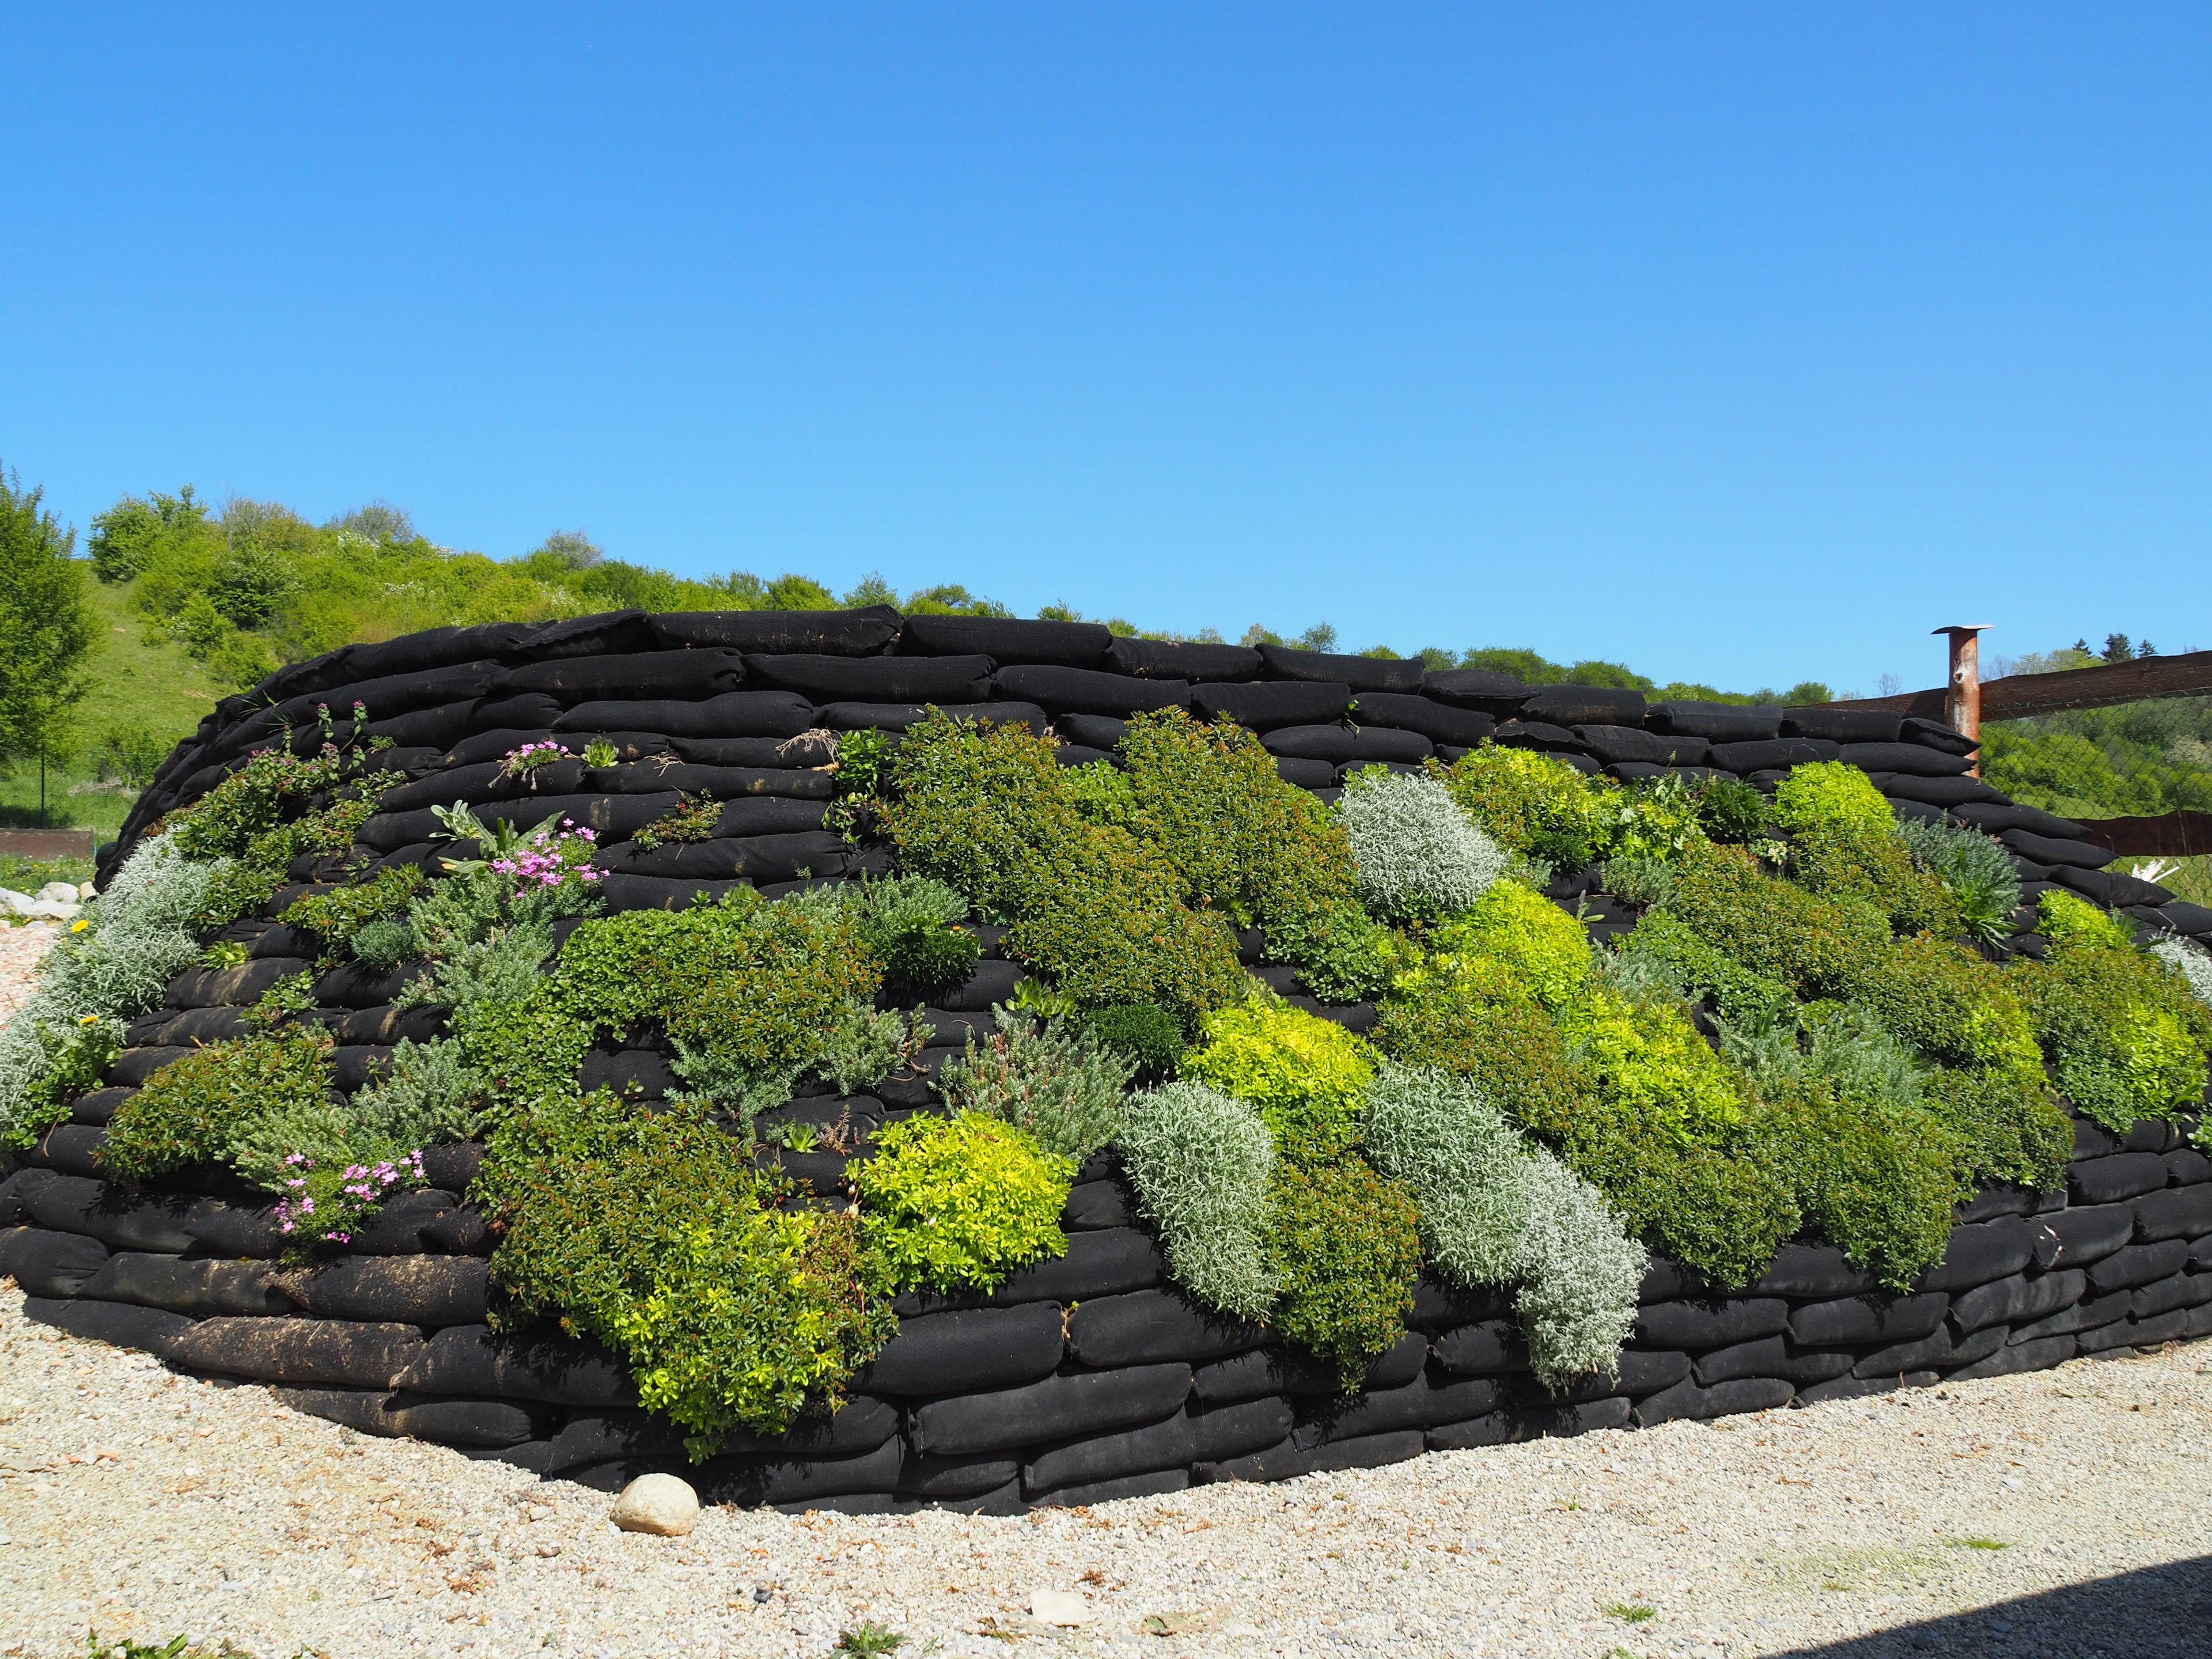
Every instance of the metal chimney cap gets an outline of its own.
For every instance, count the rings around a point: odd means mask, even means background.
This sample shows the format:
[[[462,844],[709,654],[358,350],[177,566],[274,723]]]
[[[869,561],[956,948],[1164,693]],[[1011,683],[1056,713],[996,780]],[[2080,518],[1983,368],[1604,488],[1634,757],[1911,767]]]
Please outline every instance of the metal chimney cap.
[[[1931,629],[1931,635],[1941,634],[1976,634],[1991,628],[1993,624],[1952,624],[1941,626]]]

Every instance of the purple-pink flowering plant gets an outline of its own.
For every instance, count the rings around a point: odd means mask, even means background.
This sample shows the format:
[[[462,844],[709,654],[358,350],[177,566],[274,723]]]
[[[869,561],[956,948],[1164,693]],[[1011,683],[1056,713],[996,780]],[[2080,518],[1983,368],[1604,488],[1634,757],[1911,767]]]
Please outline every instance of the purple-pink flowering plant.
[[[420,1149],[397,1157],[374,1160],[322,1163],[306,1152],[295,1152],[285,1158],[284,1192],[275,1209],[288,1257],[303,1258],[319,1244],[351,1243],[356,1231],[366,1223],[393,1192],[426,1185]]]

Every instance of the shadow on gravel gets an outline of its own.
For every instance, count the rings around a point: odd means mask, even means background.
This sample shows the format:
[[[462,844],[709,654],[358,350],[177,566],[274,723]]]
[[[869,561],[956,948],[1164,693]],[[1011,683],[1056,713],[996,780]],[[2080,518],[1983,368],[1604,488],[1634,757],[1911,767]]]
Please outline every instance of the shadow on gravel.
[[[1777,1659],[1917,1659],[1917,1656],[2012,1655],[2051,1659],[2101,1654],[2117,1659],[2201,1659],[2212,1650],[2212,1557],[2202,1557],[2004,1602],[1975,1612],[1917,1624],[1817,1647],[1795,1649]]]

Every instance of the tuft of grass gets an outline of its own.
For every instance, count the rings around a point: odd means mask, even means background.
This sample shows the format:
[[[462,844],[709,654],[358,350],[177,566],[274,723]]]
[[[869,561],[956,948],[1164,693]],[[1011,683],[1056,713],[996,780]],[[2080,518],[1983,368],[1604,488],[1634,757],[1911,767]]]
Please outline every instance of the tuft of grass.
[[[1614,1601],[1601,1604],[1601,1610],[1607,1615],[1632,1625],[1648,1622],[1656,1616],[1656,1608],[1646,1604]]]
[[[2010,1547],[2008,1541],[1979,1535],[1968,1535],[1949,1540],[1953,1547],[1981,1551],[1997,1551]]]
[[[837,1654],[853,1656],[856,1659],[877,1659],[880,1656],[889,1655],[904,1644],[907,1639],[904,1634],[868,1620],[864,1620],[842,1632],[832,1651]]]

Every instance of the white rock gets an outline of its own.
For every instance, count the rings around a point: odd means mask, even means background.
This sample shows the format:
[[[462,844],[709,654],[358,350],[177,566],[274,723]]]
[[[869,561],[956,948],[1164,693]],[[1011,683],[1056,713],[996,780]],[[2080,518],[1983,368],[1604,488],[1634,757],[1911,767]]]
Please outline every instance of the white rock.
[[[1075,1626],[1091,1622],[1093,1614],[1082,1595],[1061,1590],[1039,1589],[1033,1592],[1030,1601],[1031,1614],[1043,1622],[1058,1626]]]
[[[689,1534],[696,1524],[701,1504],[691,1485],[671,1474],[654,1473],[639,1477],[624,1488],[610,1512],[610,1520],[622,1530],[678,1537]]]
[[[62,881],[53,881],[43,885],[35,896],[40,900],[74,904],[78,902],[80,896],[76,884]]]
[[[29,895],[0,886],[0,907],[19,915],[29,914],[30,908],[36,901]]]
[[[88,901],[97,896],[96,884],[89,880],[77,885],[76,895],[80,900]]]
[[[80,913],[82,906],[73,901],[61,902],[42,898],[33,901],[21,914],[33,919],[43,918],[62,921],[74,920]]]

